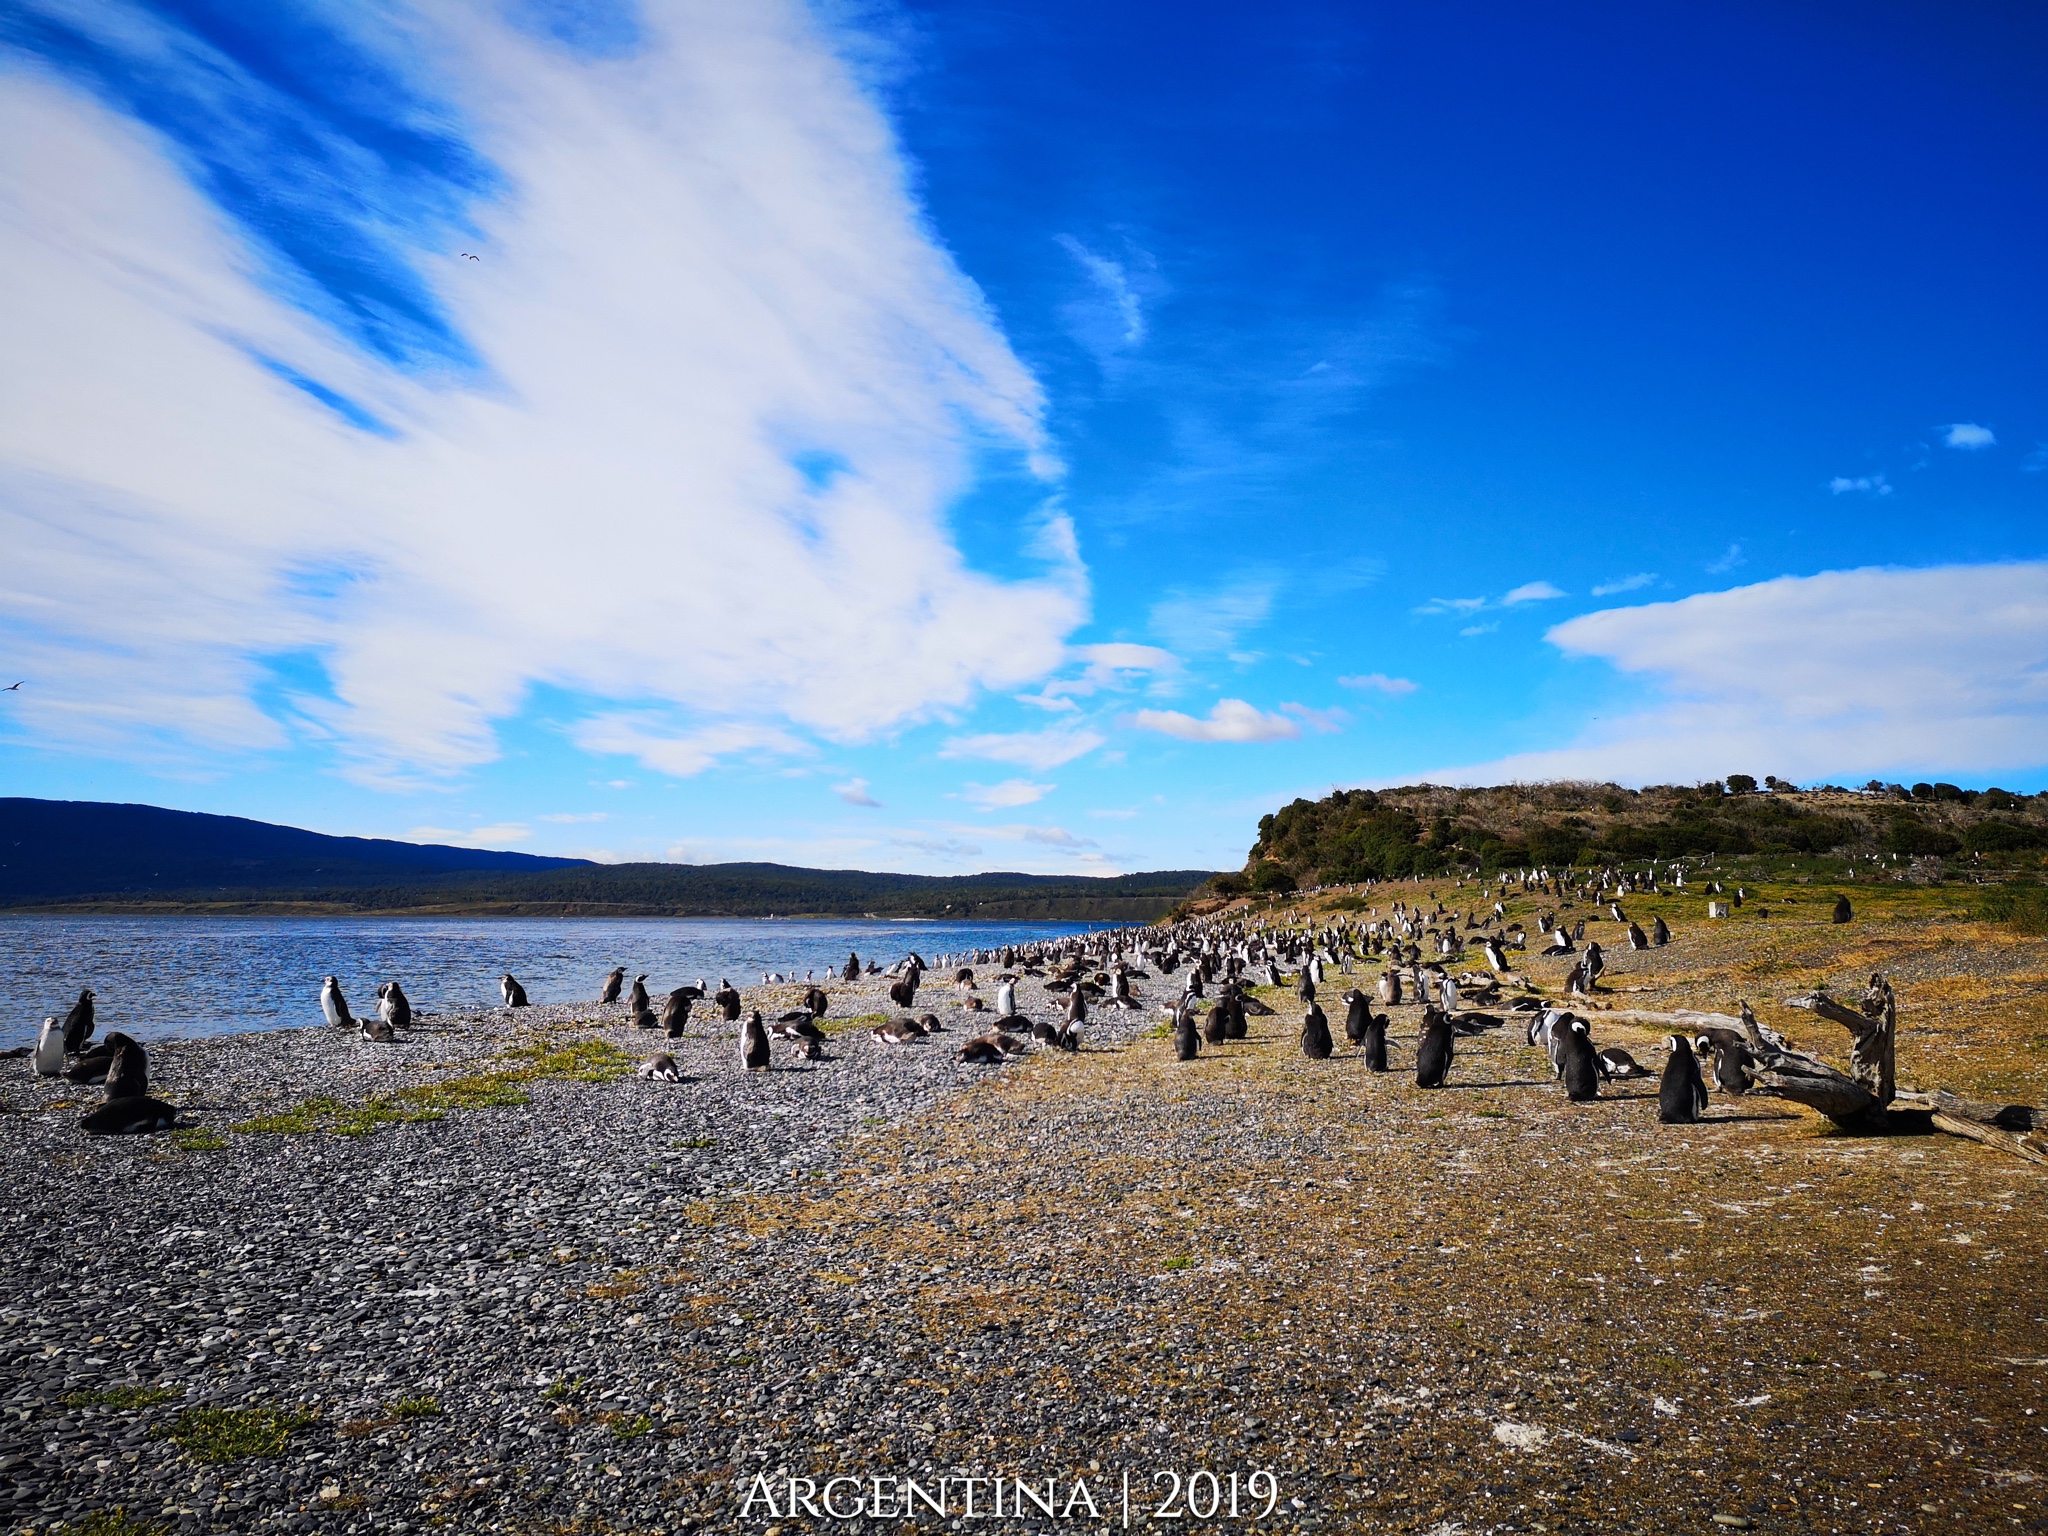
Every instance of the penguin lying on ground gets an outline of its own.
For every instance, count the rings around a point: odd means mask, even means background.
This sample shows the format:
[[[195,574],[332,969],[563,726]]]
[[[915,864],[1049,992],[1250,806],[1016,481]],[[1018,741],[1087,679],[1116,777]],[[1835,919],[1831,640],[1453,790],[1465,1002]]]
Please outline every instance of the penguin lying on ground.
[[[375,1043],[396,1043],[398,1038],[392,1025],[387,1019],[365,1016],[359,1021],[361,1035],[364,1040]]]
[[[666,1053],[660,1053],[642,1062],[636,1069],[636,1076],[644,1079],[668,1082],[680,1082],[684,1080],[683,1074],[673,1057]]]
[[[1609,1078],[1624,1078],[1646,1077],[1652,1075],[1648,1068],[1642,1066],[1623,1048],[1616,1046],[1602,1048],[1598,1053]]]
[[[98,1083],[107,1078],[117,1054],[127,1047],[141,1048],[131,1037],[119,1031],[112,1031],[99,1043],[87,1051],[70,1059],[62,1075],[73,1083]]]

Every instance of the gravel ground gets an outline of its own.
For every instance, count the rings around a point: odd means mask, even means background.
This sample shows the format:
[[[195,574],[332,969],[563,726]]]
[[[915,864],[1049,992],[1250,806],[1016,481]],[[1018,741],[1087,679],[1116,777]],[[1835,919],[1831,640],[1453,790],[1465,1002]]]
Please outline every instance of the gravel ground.
[[[950,1058],[973,1026],[935,982],[919,998],[949,1021],[938,1042],[884,1048],[857,1026],[833,1037],[830,1061],[746,1076],[723,1032],[695,1023],[680,1086],[609,1077],[595,1040],[638,1059],[658,1047],[614,1009],[552,1009],[433,1019],[397,1048],[312,1030],[162,1048],[152,1072],[225,1149],[180,1151],[168,1137],[87,1142],[55,1090],[7,1062],[11,1258],[0,1278],[0,1519],[27,1530],[124,1510],[138,1530],[503,1531],[1100,1531],[1147,1522],[1173,1480],[1242,1493],[1240,1516],[1191,1523],[1231,1531],[2047,1531],[2048,1171],[1946,1137],[1847,1138],[1793,1105],[1719,1099],[1701,1126],[1658,1127],[1651,1084],[1614,1084],[1597,1104],[1567,1105],[1539,1054],[1500,1033],[1463,1043],[1449,1090],[1413,1086],[1414,1009],[1396,1010],[1394,1073],[1299,1055],[1297,1003],[1277,992],[1248,1039],[1177,1064],[1151,1016],[1095,1012],[1087,1050],[967,1069]],[[1864,968],[1873,949],[1921,991],[1996,982],[1968,1022],[1977,1051],[2048,1025],[2040,979],[2048,946],[1917,916],[1841,930],[1773,920],[1618,958],[1614,1003],[1698,1007]],[[357,1105],[540,1061],[571,1073],[519,1083],[531,1102],[376,1126],[363,1136],[231,1130],[323,1095]],[[947,1517],[793,1518],[788,1478],[949,1477]],[[964,1519],[960,1478],[1000,1476],[1091,1490],[1101,1520],[1020,1514],[1012,1486],[1001,1517]],[[202,1408],[277,1414],[278,1452],[207,1463]],[[874,984],[834,988],[833,1021],[886,1008]],[[1023,1011],[1048,1018],[1053,1001],[1027,983]],[[773,1017],[792,991],[749,993]],[[1608,1021],[1602,1043],[1649,1040]]]

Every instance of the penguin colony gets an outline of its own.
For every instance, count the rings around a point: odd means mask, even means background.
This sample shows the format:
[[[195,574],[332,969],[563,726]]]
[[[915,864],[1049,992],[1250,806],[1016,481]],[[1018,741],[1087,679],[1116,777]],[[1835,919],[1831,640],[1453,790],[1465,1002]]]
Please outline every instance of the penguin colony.
[[[1181,977],[1176,1002],[1161,1002],[1176,1061],[1247,1036],[1247,1017],[1275,1012],[1248,989],[1290,987],[1304,1008],[1299,1044],[1308,1060],[1329,1061],[1339,1048],[1321,998],[1332,974],[1360,977],[1332,1003],[1342,1007],[1344,1040],[1373,1073],[1391,1071],[1388,1009],[1409,1002],[1422,1006],[1412,1065],[1418,1087],[1440,1089],[1452,1079],[1459,1039],[1504,1027],[1507,1013],[1522,1014],[1526,1042],[1545,1051],[1569,1102],[1591,1101],[1609,1081],[1653,1076],[1622,1047],[1596,1047],[1588,1021],[1528,994],[1503,1002],[1503,987],[1529,987],[1511,960],[1533,942],[1497,899],[1489,911],[1452,912],[1439,901],[1428,911],[1396,899],[1386,914],[1296,931],[1253,920],[1194,919],[1170,927],[1101,932],[1054,942],[941,956],[936,968],[966,1013],[991,1015],[986,1028],[952,1047],[961,1063],[996,1064],[1039,1047],[1078,1052],[1091,1006],[1134,1011],[1147,1006],[1133,983]],[[702,977],[656,996],[644,974],[616,965],[599,982],[598,1005],[626,1009],[634,1026],[676,1040],[687,1035],[696,1004],[708,1003],[733,1039],[737,1066],[748,1073],[770,1069],[778,1045],[795,1062],[825,1061],[830,994],[808,974],[800,1006],[768,1020],[727,977],[713,991]],[[177,1111],[147,1094],[147,1055],[139,1041],[115,1031],[94,1045],[95,993],[88,987],[62,1020],[48,1018],[31,1053],[37,1073],[105,1086],[106,1100],[80,1122],[89,1133],[117,1133],[172,1128]],[[1657,1098],[1660,1121],[1691,1124],[1706,1110],[1710,1087],[1737,1097],[1751,1089],[1757,1060],[1738,1033],[1719,1028],[1693,1038],[1669,1036]],[[915,1047],[953,1034],[934,1012],[913,1012],[934,965],[913,952],[885,970],[852,954],[825,978],[844,982],[881,977],[897,1014],[869,1032],[881,1047]],[[396,979],[377,986],[375,1016],[356,1017],[333,975],[322,981],[318,1000],[326,1022],[374,1044],[399,1044],[415,1020],[412,1005]],[[1548,907],[1535,915],[1543,954],[1575,956],[1564,986],[1567,997],[1591,995],[1605,967],[1601,944],[1586,939],[1584,917],[1567,928]],[[1597,897],[1635,950],[1668,945],[1672,934],[1661,916],[1647,930],[1624,912],[1623,897],[1658,890],[1654,868],[1648,875],[1601,873]],[[1027,1019],[1018,1010],[1017,983],[1029,975],[1060,1003],[1059,1019]],[[685,1081],[673,1055],[661,1051],[639,1065],[638,1077],[657,1082]],[[1564,900],[1567,884],[1545,871],[1519,877],[1522,888]],[[498,987],[507,1010],[530,1006],[524,985],[505,972]],[[996,984],[992,1008],[979,993],[984,978]],[[1844,898],[1832,918],[1850,921]],[[796,980],[768,972],[764,985]],[[1477,957],[1486,968],[1452,969]]]

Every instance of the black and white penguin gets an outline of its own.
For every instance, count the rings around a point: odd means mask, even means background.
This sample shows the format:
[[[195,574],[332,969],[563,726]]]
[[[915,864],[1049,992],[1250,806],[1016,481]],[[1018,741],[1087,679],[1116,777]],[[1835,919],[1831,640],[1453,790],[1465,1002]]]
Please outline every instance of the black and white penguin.
[[[1387,969],[1378,980],[1377,988],[1381,1002],[1390,1006],[1400,1005],[1402,1001],[1402,982],[1400,974],[1392,969]]]
[[[1631,950],[1638,951],[1645,950],[1650,947],[1649,939],[1642,928],[1635,921],[1630,921],[1627,925],[1627,934]]]
[[[636,1069],[636,1076],[649,1080],[669,1082],[680,1082],[684,1080],[680,1067],[671,1055],[664,1052],[651,1057],[641,1063]]]
[[[512,974],[506,973],[501,978],[501,991],[505,1006],[512,1009],[522,1008],[529,1006],[528,998],[525,990]]]
[[[1598,1099],[1602,1074],[1600,1060],[1591,1042],[1588,1027],[1584,1020],[1573,1018],[1558,1034],[1562,1049],[1561,1075],[1568,1100],[1574,1102],[1586,1102]]]
[[[765,1069],[770,1065],[771,1049],[760,1010],[753,1010],[739,1032],[739,1046],[742,1063],[747,1070]]]
[[[914,1020],[906,1017],[888,1021],[871,1032],[874,1038],[884,1045],[901,1045],[915,1043],[926,1038],[925,1030]]]
[[[1087,1005],[1081,989],[1077,986],[1069,996],[1064,1015],[1064,1021],[1070,1026],[1077,1026],[1087,1021]]]
[[[1437,1089],[1444,1087],[1454,1055],[1455,1030],[1451,1018],[1435,1007],[1425,1007],[1423,1034],[1417,1050],[1416,1083],[1420,1088]]]
[[[650,1010],[650,997],[645,984],[647,979],[646,974],[641,974],[633,981],[628,997],[629,1006],[636,1014]]]
[[[1014,981],[1005,980],[999,985],[996,1004],[996,1009],[999,1019],[1015,1016],[1017,1012],[1016,1003],[1016,993]]]
[[[143,1095],[108,1100],[80,1118],[80,1128],[89,1134],[140,1134],[175,1128],[178,1120],[178,1110],[158,1099]]]
[[[1589,993],[1597,983],[1599,976],[1604,973],[1605,961],[1600,944],[1595,941],[1587,944],[1582,960],[1586,988]]]
[[[981,1036],[964,1042],[959,1048],[957,1054],[959,1060],[965,1064],[997,1064],[1005,1059],[1005,1052],[997,1036]]]
[[[1219,1045],[1230,1039],[1231,1011],[1222,1000],[1208,1011],[1202,1023],[1202,1035],[1205,1042],[1212,1045]],[[1192,1016],[1197,1012],[1192,994],[1183,995],[1181,1010]]]
[[[110,1035],[109,1039],[118,1038],[124,1043],[116,1048],[106,1074],[105,1085],[106,1098],[110,1101],[145,1097],[148,1092],[147,1056],[141,1044],[127,1037]]]
[[[636,1009],[632,1016],[633,1027],[652,1031],[662,1028],[660,1018],[650,1005]]]
[[[1622,1079],[1650,1076],[1649,1070],[1638,1063],[1627,1050],[1616,1045],[1600,1049],[1598,1054],[1607,1076]]]
[[[1483,947],[1490,970],[1498,974],[1506,972],[1509,968],[1505,951],[1499,939],[1489,935],[1483,942]]]
[[[692,1006],[694,988],[682,987],[672,991],[665,1000],[659,1022],[669,1038],[673,1039],[682,1037],[686,1030]]]
[[[714,995],[713,1001],[720,1008],[722,1020],[729,1023],[739,1021],[743,1000],[738,990],[733,987],[728,979],[722,978],[719,991]]]
[[[856,953],[850,951],[848,958],[841,971],[841,979],[849,983],[857,981],[861,975],[861,964]]]
[[[1655,946],[1660,947],[1667,945],[1670,941],[1671,932],[1662,915],[1654,916],[1651,931],[1652,941]]]
[[[84,1052],[67,1059],[63,1075],[69,1081],[76,1083],[95,1083],[104,1081],[112,1067],[115,1057],[125,1047],[134,1046],[139,1050],[139,1044],[123,1032],[113,1030],[99,1042]]]
[[[1746,1069],[1757,1061],[1745,1046],[1732,1041],[1714,1045],[1713,1054],[1715,1087],[1724,1092],[1739,1097],[1747,1093],[1755,1082]]]
[[[1369,1016],[1366,1029],[1361,1041],[1367,1071],[1388,1072],[1387,1031],[1391,1021],[1388,1015]]]
[[[1842,925],[1852,923],[1854,914],[1852,905],[1847,895],[1838,893],[1833,907],[1831,920],[1833,924]]]
[[[412,1008],[399,983],[395,980],[380,985],[378,992],[379,1001],[378,1010],[379,1016],[395,1029],[408,1029],[412,1022]]]
[[[612,1004],[618,1001],[622,991],[625,972],[624,967],[620,966],[612,969],[607,975],[602,985],[598,1003],[603,1004]]]
[[[366,1015],[359,1020],[361,1037],[366,1041],[377,1043],[396,1043],[397,1036],[393,1026],[387,1019],[381,1017],[373,1018]]]
[[[64,1021],[63,1040],[65,1054],[72,1055],[83,1050],[95,1031],[95,991],[89,987],[81,990],[78,999],[67,1013]]]
[[[1673,1034],[1665,1040],[1669,1055],[1661,1077],[1658,1099],[1659,1122],[1669,1124],[1689,1124],[1697,1122],[1708,1105],[1708,1093],[1692,1044],[1681,1035]]]
[[[1176,1059],[1183,1062],[1194,1060],[1199,1056],[1202,1042],[1195,1021],[1195,1013],[1191,999],[1184,998],[1174,1020],[1173,1035]]]
[[[1311,1000],[1304,1018],[1300,1039],[1303,1054],[1313,1060],[1328,1060],[1333,1053],[1333,1041],[1327,1018],[1322,1008]]]
[[[1311,966],[1304,965],[1299,975],[1296,989],[1298,1000],[1306,1004],[1314,1004],[1316,996],[1316,986]]]
[[[1347,1007],[1345,1030],[1348,1041],[1355,1047],[1362,1045],[1373,1016],[1368,1002],[1363,993],[1354,988],[1346,993],[1344,997]]]
[[[803,1007],[815,1018],[822,1018],[829,1011],[830,1001],[828,994],[820,987],[813,985],[807,988],[803,998]]]
[[[324,1017],[330,1026],[351,1026],[356,1022],[342,993],[335,976],[327,975],[323,980],[320,1002]]]
[[[54,1016],[47,1016],[43,1022],[33,1056],[34,1070],[40,1076],[56,1076],[62,1072],[64,1059],[63,1026]]]

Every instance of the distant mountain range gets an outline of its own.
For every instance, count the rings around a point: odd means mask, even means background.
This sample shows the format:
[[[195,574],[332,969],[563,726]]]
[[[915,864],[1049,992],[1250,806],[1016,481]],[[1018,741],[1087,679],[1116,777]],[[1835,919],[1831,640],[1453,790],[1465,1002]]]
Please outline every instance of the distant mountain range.
[[[655,863],[613,865],[516,853],[327,835],[240,818],[119,804],[0,798],[0,907],[71,910],[661,916],[851,916],[1144,922],[1160,916],[1210,878],[1212,871],[1182,870],[1108,877],[1050,876],[1003,872],[949,877],[807,869],[771,864],[684,865]]]

